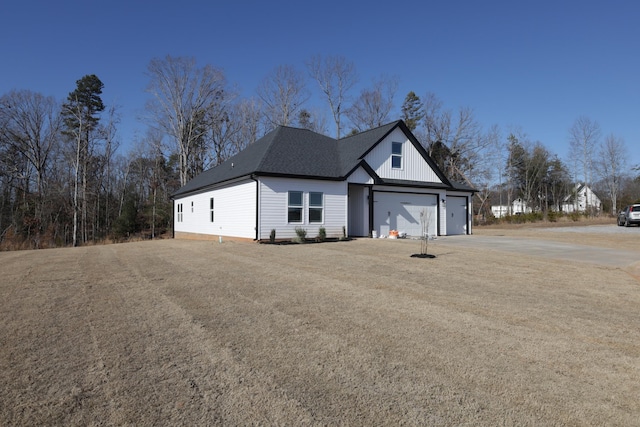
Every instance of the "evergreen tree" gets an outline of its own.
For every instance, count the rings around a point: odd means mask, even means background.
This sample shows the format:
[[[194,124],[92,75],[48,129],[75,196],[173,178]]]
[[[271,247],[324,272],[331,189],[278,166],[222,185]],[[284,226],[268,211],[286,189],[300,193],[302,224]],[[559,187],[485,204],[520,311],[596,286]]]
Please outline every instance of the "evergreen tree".
[[[423,114],[423,105],[418,96],[411,90],[407,95],[405,99],[401,108],[402,114],[402,118],[409,129],[413,132],[417,127],[422,118]]]
[[[67,101],[63,106],[62,114],[65,128],[63,132],[75,146],[73,209],[73,245],[77,247],[78,241],[79,214],[81,217],[82,240],[87,241],[87,202],[88,168],[90,160],[90,142],[92,138],[92,134],[97,128],[100,118],[98,114],[103,111],[105,107],[100,96],[104,85],[97,76],[92,74],[85,76],[76,82],[77,88],[67,96]]]
[[[105,107],[100,96],[104,85],[96,75],[87,75],[76,81],[77,88],[67,96],[67,101],[63,106],[63,112],[64,122],[67,129],[66,134],[75,135],[74,130],[79,128],[82,124],[84,132],[88,133],[96,127],[100,119],[97,114],[103,111]]]

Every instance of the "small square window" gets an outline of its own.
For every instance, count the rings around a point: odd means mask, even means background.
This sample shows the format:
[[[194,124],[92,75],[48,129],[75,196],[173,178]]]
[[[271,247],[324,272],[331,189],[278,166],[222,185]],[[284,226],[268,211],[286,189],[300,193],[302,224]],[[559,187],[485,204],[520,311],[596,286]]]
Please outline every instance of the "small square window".
[[[402,166],[402,158],[399,156],[392,156],[392,168],[396,169],[400,169]]]

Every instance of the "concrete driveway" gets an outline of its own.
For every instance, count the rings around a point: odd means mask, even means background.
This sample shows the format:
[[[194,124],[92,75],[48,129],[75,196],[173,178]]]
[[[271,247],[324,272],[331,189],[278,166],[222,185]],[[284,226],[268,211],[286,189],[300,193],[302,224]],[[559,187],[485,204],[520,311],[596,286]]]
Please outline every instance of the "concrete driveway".
[[[473,235],[469,236],[447,236],[439,237],[437,244],[444,246],[460,246],[513,253],[527,254],[536,257],[566,260],[614,267],[640,269],[640,253],[635,251],[613,249],[582,245],[564,243],[543,239],[500,236],[484,236]],[[553,229],[554,232],[583,232],[594,233],[592,226],[588,231],[586,227],[567,227],[567,229],[557,228]],[[596,232],[611,233],[619,232],[617,227],[598,228]]]

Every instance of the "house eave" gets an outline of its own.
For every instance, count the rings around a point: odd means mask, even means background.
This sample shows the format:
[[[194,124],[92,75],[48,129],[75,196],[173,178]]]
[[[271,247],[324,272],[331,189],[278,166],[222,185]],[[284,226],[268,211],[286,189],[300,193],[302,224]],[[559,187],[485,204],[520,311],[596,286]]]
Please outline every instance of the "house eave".
[[[450,185],[446,183],[426,182],[422,181],[412,181],[404,180],[386,179],[379,178],[374,181],[374,185],[381,185],[403,187],[410,187],[432,189],[436,189],[450,191],[455,191],[475,193],[479,191],[472,188],[457,188],[453,185]]]
[[[204,193],[222,187],[251,179],[254,174],[248,174],[232,178],[214,183],[205,185],[197,188],[182,192],[178,191],[174,192],[170,197],[171,200],[176,200],[185,197]]]
[[[346,180],[342,177],[333,177],[313,175],[293,174],[287,174],[267,172],[256,172],[238,177],[206,185],[183,192],[178,191],[172,194],[170,198],[174,200],[188,196],[200,194],[222,187],[255,178],[264,177],[284,178],[295,179],[330,181],[341,181]]]
[[[298,179],[311,180],[334,181],[343,181],[344,179],[343,177],[331,176],[312,175],[296,174],[287,174],[268,172],[258,172],[252,175],[256,176],[269,177],[281,178]]]

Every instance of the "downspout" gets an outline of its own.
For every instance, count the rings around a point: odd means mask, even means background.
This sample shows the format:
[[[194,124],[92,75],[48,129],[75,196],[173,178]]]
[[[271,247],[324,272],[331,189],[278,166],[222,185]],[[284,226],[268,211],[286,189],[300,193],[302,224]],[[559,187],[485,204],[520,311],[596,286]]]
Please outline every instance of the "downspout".
[[[374,225],[374,196],[373,185],[368,185],[368,203],[369,229],[368,234],[369,232],[369,237],[372,237]]]
[[[175,219],[175,199],[172,199],[172,238],[175,239],[175,224],[176,226]]]
[[[472,234],[473,218],[473,194],[469,196],[466,197],[467,201],[467,219],[466,217],[467,225],[466,235],[470,235]]]
[[[442,199],[441,193],[437,193],[436,206],[436,236],[442,236],[441,229],[441,221],[444,210],[444,215],[446,215],[446,209],[442,209],[441,206],[441,199],[446,200],[447,199]]]
[[[259,181],[253,174],[249,177],[256,182],[256,202],[255,223],[255,241],[259,241],[259,200],[260,202],[259,195]]]

